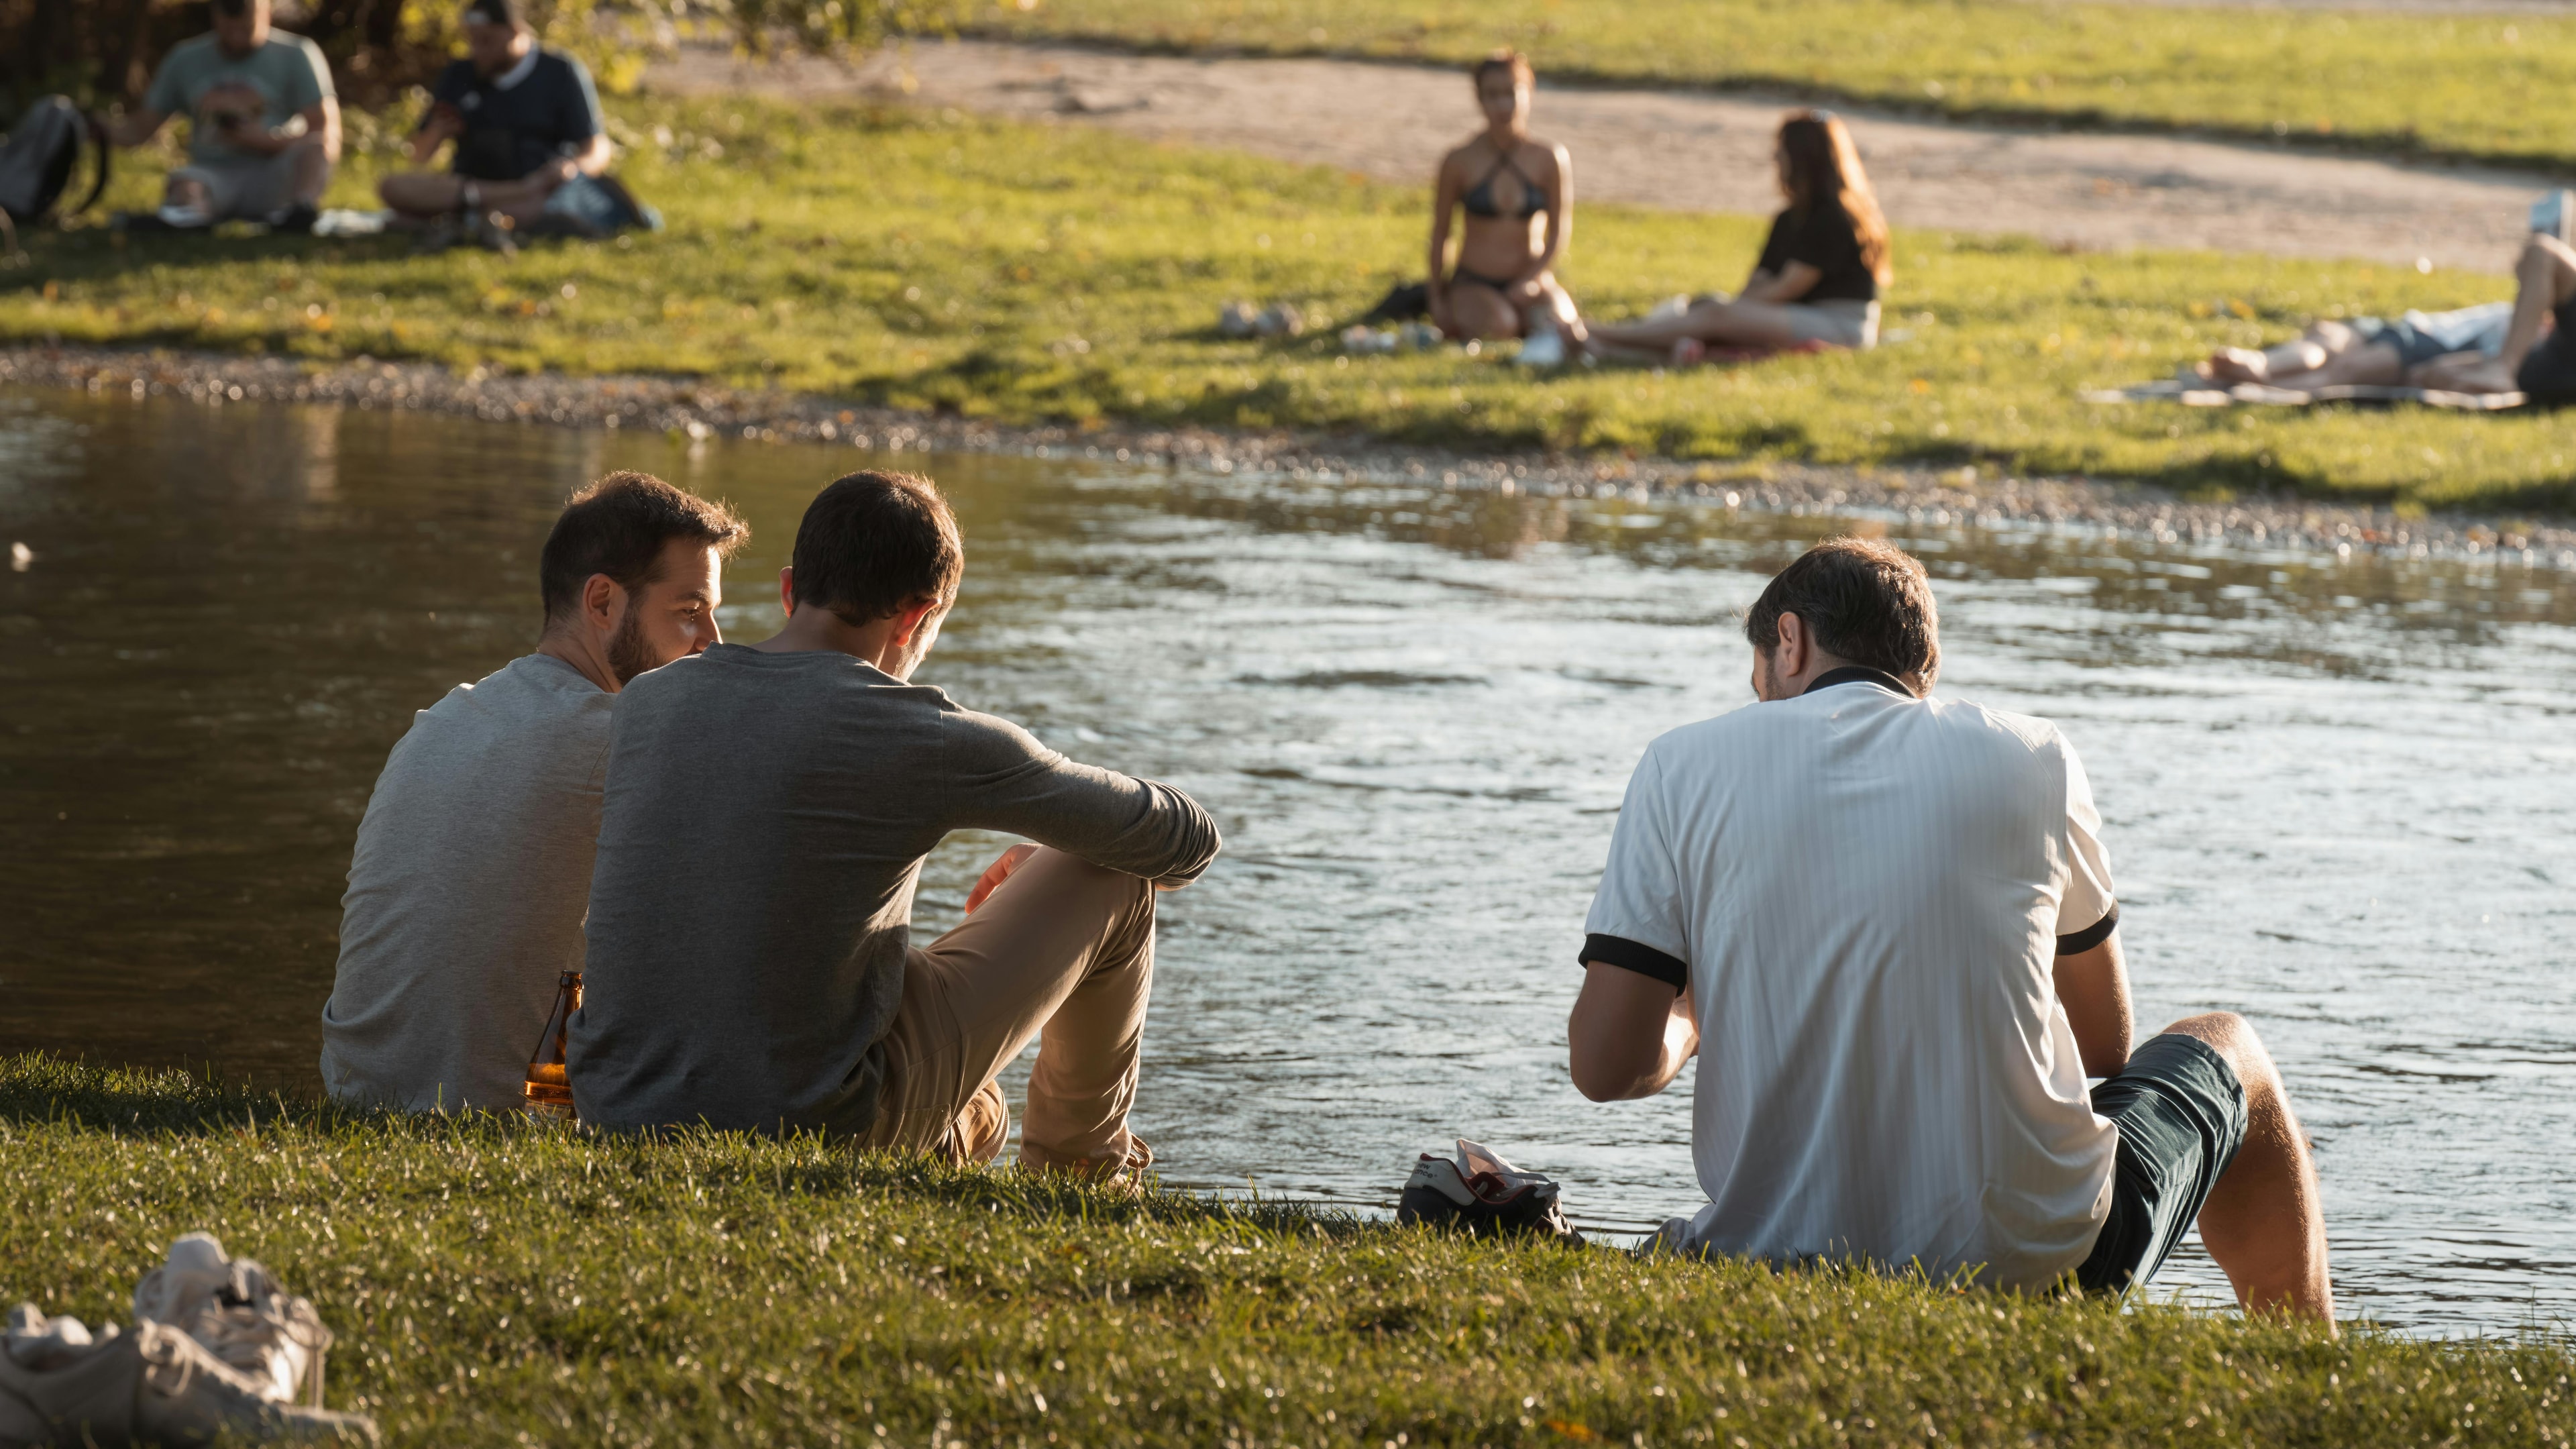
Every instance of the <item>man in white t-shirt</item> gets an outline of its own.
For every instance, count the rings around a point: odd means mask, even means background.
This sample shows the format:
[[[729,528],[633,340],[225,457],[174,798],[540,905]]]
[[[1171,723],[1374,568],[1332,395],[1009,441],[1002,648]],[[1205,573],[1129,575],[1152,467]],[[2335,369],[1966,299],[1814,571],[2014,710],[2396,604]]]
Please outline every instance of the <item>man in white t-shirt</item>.
[[[546,621],[535,651],[422,710],[392,750],[360,823],[348,881],[335,983],[323,1013],[322,1081],[336,1102],[414,1110],[515,1109],[562,972],[582,968],[587,904],[600,827],[613,701],[635,677],[720,642],[721,561],[749,532],[729,510],[642,473],[613,473],[571,498],[545,542],[538,571]]]
[[[1853,1260],[2031,1290],[2072,1277],[2088,1291],[2120,1291],[2147,1282],[2194,1222],[2247,1308],[2333,1317],[2315,1171],[2276,1067],[2246,1022],[2228,1012],[2189,1017],[2131,1051],[2132,1017],[2101,823],[2077,755],[2049,721],[1926,696],[1939,667],[1936,606],[1919,563],[1884,543],[1839,538],[1817,545],[1774,578],[1747,618],[1758,705],[1674,730],[1653,741],[1631,780],[1586,930],[1586,979],[1568,1025],[1575,1085],[1596,1102],[1660,1093],[1697,1053],[1692,1149],[1709,1207],[1664,1229],[1668,1246],[1772,1261]]]

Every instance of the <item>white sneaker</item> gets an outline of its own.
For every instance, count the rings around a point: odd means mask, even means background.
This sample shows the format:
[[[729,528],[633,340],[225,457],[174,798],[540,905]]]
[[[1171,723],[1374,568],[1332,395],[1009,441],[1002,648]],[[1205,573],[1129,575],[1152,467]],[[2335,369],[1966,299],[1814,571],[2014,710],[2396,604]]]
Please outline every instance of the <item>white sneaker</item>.
[[[109,1329],[96,1342],[73,1343],[89,1336],[74,1320],[45,1320],[28,1305],[12,1315],[8,1353],[0,1353],[0,1444],[45,1443],[207,1445],[221,1437],[250,1442],[351,1442],[373,1445],[378,1435],[372,1418],[270,1401],[252,1380],[228,1367],[187,1335],[160,1323],[140,1322],[130,1334]],[[44,1340],[56,1347],[21,1359],[18,1349]]]
[[[1550,368],[1563,365],[1567,355],[1563,336],[1558,330],[1551,328],[1532,335],[1523,342],[1517,358],[1519,365],[1532,368]]]
[[[332,1338],[308,1300],[288,1293],[257,1261],[229,1259],[213,1236],[197,1231],[172,1242],[165,1265],[146,1274],[136,1287],[133,1303],[137,1322],[164,1324],[192,1338],[226,1366],[248,1378],[264,1397],[280,1403],[322,1403],[323,1358]]]

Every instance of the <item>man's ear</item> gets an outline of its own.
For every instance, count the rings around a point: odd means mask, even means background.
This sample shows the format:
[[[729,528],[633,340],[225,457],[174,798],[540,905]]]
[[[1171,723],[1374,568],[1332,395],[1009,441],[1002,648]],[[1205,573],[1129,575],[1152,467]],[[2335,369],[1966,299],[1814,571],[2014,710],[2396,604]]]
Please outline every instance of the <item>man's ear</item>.
[[[792,565],[782,567],[779,574],[779,587],[780,599],[784,613],[792,618],[795,608]]]
[[[893,641],[897,648],[908,647],[924,623],[938,609],[939,601],[934,598],[920,598],[904,605],[896,617],[896,626]]]
[[[1803,673],[1807,666],[1811,641],[1802,620],[1794,613],[1785,612],[1778,616],[1775,627],[1776,644],[1772,653],[1776,677],[1783,680],[1794,678]]]
[[[625,590],[605,573],[595,573],[584,580],[580,601],[583,621],[591,627],[605,632],[614,629],[618,623],[625,599]]]

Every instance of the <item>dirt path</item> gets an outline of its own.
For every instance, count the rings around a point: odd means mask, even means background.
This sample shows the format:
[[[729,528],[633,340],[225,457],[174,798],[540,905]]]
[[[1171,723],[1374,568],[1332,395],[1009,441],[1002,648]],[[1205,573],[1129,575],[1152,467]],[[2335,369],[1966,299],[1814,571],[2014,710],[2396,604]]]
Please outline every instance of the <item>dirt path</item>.
[[[2497,273],[2508,271],[2532,196],[2555,183],[2538,176],[2472,167],[2412,166],[2218,142],[1943,125],[1845,108],[1892,220],[1920,226],[2021,234],[2088,248],[2200,248],[2415,262]],[[1465,138],[1475,122],[1466,81],[1452,70],[1331,60],[1211,59],[1120,54],[1072,47],[952,40],[879,55],[853,71],[818,61],[754,67],[713,52],[690,52],[651,71],[648,84],[675,93],[743,88],[809,97],[896,91],[908,71],[915,101],[1019,118],[1054,118],[1406,180],[1427,179],[1442,149]],[[1689,210],[1767,213],[1777,207],[1769,160],[1781,102],[1729,95],[1545,87],[1539,96],[1535,129],[1571,148],[1580,196]]]

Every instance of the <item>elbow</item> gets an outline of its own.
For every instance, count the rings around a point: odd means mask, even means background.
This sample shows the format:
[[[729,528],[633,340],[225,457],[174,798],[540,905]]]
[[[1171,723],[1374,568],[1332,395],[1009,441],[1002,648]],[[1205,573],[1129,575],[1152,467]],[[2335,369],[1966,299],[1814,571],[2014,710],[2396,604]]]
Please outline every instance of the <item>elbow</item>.
[[[1569,1042],[1569,1074],[1577,1091],[1589,1102],[1603,1103],[1631,1100],[1651,1094],[1651,1065],[1627,1059],[1619,1052],[1587,1047],[1579,1038]]]

